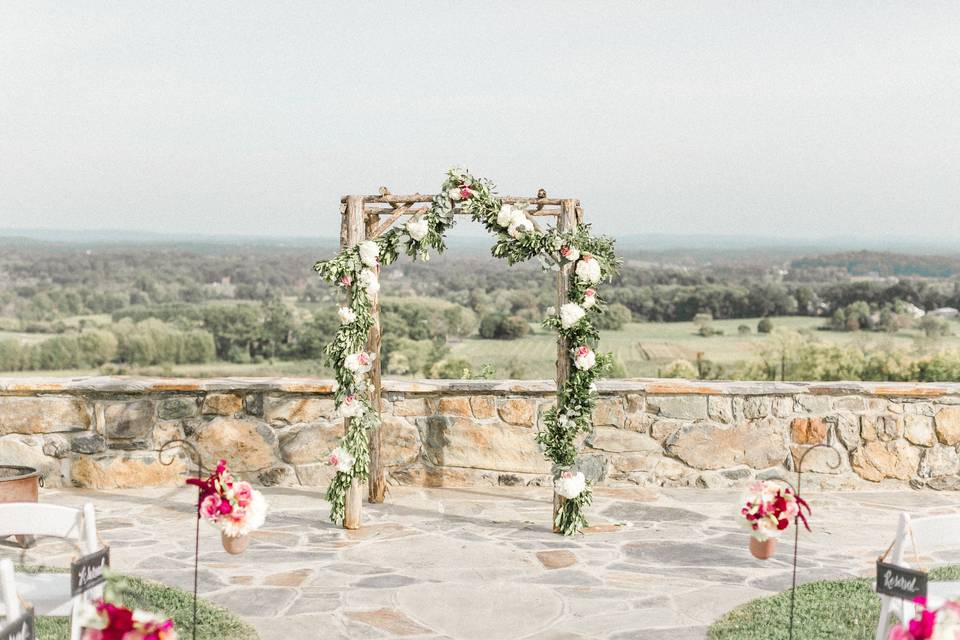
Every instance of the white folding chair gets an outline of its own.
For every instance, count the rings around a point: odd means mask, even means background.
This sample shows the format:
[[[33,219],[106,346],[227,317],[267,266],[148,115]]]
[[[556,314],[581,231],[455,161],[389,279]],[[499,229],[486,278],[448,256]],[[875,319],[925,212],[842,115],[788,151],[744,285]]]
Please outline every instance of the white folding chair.
[[[77,543],[82,556],[100,549],[96,528],[96,519],[92,504],[85,504],[82,510],[66,507],[34,503],[0,503],[0,538],[12,535],[26,535],[62,538]],[[71,640],[79,640],[81,632],[79,621],[84,598],[99,598],[102,594],[102,586],[96,587],[76,597],[72,596],[69,576],[56,573],[40,573],[36,574],[18,574],[17,579],[21,597],[33,604],[35,613],[41,616],[71,616]]]
[[[12,561],[8,559],[2,559],[0,562],[0,598],[4,607],[0,615],[4,621],[0,621],[0,628],[16,619],[23,613],[16,587],[14,576],[14,567]]]
[[[886,562],[903,567],[916,569],[905,560],[906,550],[921,550],[925,553],[941,548],[960,547],[960,514],[933,516],[912,519],[908,513],[901,513],[895,539]],[[875,640],[887,640],[889,633],[889,622],[891,614],[902,622],[912,619],[917,612],[914,604],[905,600],[881,595],[882,606],[876,633]],[[927,608],[939,608],[947,599],[960,597],[960,582],[932,582],[928,582],[927,599]]]

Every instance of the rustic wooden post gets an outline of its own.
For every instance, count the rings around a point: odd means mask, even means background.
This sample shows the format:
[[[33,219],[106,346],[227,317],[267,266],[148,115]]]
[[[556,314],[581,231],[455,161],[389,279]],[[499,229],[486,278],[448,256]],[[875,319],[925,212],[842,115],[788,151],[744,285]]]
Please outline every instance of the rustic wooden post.
[[[364,205],[362,196],[348,196],[342,217],[340,245],[342,250],[359,244],[364,238]],[[362,483],[355,477],[345,494],[344,503],[344,515],[343,528],[348,529],[359,529],[361,524]],[[351,418],[344,418],[344,427],[345,433],[350,427]]]
[[[563,337],[558,336],[556,371],[556,383],[559,390],[570,375],[570,349],[572,348]],[[557,229],[562,232],[575,228],[578,222],[577,208],[577,201],[572,199],[563,199],[560,204],[560,210],[557,220]],[[570,279],[574,267],[573,263],[565,263],[560,266],[556,280],[557,298],[556,307],[558,311],[567,301]],[[554,492],[552,528],[554,532],[561,532],[556,524],[557,517],[566,499]]]
[[[385,498],[385,476],[382,458],[382,427],[379,421],[377,425],[368,432],[369,462],[368,501],[372,503],[383,503]],[[378,294],[374,294],[371,299],[373,322],[370,332],[367,345],[367,351],[376,355],[369,379],[372,387],[371,398],[379,416],[382,410],[381,391],[381,330],[379,316],[380,307]],[[373,240],[379,223],[379,214],[371,213],[365,217],[365,234],[367,239]],[[376,270],[379,278],[380,272],[379,265]]]

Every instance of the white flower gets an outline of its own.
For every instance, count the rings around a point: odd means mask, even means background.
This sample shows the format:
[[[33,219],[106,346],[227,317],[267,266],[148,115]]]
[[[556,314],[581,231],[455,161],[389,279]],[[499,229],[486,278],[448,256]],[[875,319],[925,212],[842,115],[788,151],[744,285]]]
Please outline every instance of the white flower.
[[[357,318],[356,314],[353,310],[348,307],[340,307],[338,310],[338,314],[341,324],[350,324],[354,322]]]
[[[561,326],[565,329],[569,329],[582,319],[586,313],[582,307],[572,302],[569,302],[561,306],[560,313]]]
[[[353,467],[355,461],[355,457],[343,447],[336,447],[331,453],[329,457],[329,465],[336,467],[337,472],[345,473],[349,473]]]
[[[550,306],[545,309],[546,315],[551,316],[556,315],[557,312],[555,307],[553,306]]]
[[[253,490],[251,494],[251,501],[249,506],[244,509],[241,517],[237,519],[227,516],[220,519],[219,523],[224,534],[228,537],[235,537],[246,535],[264,525],[267,508],[267,503],[261,492]]]
[[[584,300],[582,304],[584,308],[588,309],[595,305],[596,301],[596,291],[592,288],[588,288],[585,292],[584,296]]]
[[[508,228],[515,218],[515,210],[513,206],[509,204],[503,204],[497,216],[497,224],[501,227]]]
[[[365,266],[372,268],[378,266],[379,254],[379,247],[376,242],[368,240],[359,243],[358,248],[361,261]]]
[[[473,191],[465,184],[460,185],[460,186],[452,188],[448,191],[448,195],[452,201],[458,201],[468,199],[472,197]]]
[[[356,373],[366,373],[372,369],[375,354],[361,351],[347,356],[344,360],[344,367],[349,370]]]
[[[572,262],[578,260],[580,257],[580,252],[575,246],[569,245],[563,245],[559,250],[559,252],[563,258],[567,260]]]
[[[411,219],[406,222],[405,229],[408,235],[414,240],[420,242],[427,234],[429,229],[427,220],[423,219],[415,220]]]
[[[359,276],[359,284],[367,291],[368,295],[374,295],[378,293],[380,289],[380,284],[376,272],[369,269],[363,269]]]
[[[520,216],[515,218],[510,224],[508,228],[508,234],[514,238],[518,238],[523,234],[533,231],[533,226],[530,220],[525,215],[521,213]]]
[[[580,280],[593,284],[599,282],[601,278],[601,268],[599,262],[590,255],[584,254],[577,263],[575,269],[575,273]]]
[[[340,417],[357,417],[361,416],[365,413],[366,408],[362,402],[354,395],[348,395],[343,400],[339,409]]]
[[[596,364],[596,358],[595,353],[587,346],[583,345],[572,350],[575,367],[581,370],[589,370]]]
[[[585,475],[581,472],[564,471],[554,482],[554,489],[556,493],[568,499],[574,499],[580,495],[584,490],[586,486]]]
[[[563,245],[563,240],[558,236],[554,236],[552,240],[552,247],[554,251],[559,251]]]

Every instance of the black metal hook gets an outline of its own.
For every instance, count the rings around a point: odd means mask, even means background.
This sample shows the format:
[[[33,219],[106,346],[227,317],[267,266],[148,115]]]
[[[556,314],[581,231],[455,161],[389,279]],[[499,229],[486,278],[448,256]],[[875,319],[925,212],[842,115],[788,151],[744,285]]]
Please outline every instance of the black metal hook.
[[[198,470],[197,475],[201,480],[204,472],[204,467],[201,454],[194,444],[184,439],[177,438],[168,441],[162,444],[158,451],[158,461],[165,466],[169,466],[176,460],[176,456],[171,456],[168,460],[164,460],[164,454],[168,453],[168,449],[175,445],[187,448],[192,454],[191,458],[196,461]]]
[[[164,460],[164,453],[167,453],[169,448],[175,445],[188,449],[193,455],[197,464],[197,480],[204,481],[204,467],[201,454],[194,444],[186,440],[177,438],[170,440],[162,444],[158,451],[158,461],[165,466],[170,466],[177,458],[172,455],[168,460]],[[193,589],[193,618],[192,639],[196,640],[197,628],[198,569],[199,561],[199,535],[200,513],[200,498],[202,494],[198,486],[197,511],[197,516],[195,530],[194,584]]]
[[[797,484],[794,488],[796,497],[800,497],[800,490],[802,481],[803,463],[807,456],[814,450],[820,448],[826,448],[832,451],[836,456],[836,463],[827,462],[828,466],[832,469],[838,469],[842,464],[842,455],[838,449],[826,443],[818,443],[807,448],[796,462]],[[794,539],[793,560],[792,583],[790,595],[790,616],[789,639],[793,640],[794,634],[795,593],[796,589],[799,533],[799,526],[800,514],[795,517],[794,523],[795,541]],[[790,485],[789,481],[783,480],[783,481]]]

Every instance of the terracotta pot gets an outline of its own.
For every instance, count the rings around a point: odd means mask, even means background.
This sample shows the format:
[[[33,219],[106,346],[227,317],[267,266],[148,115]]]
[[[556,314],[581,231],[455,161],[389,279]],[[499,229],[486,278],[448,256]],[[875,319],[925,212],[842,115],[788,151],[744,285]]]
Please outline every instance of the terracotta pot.
[[[0,503],[21,502],[28,502],[37,503],[40,484],[40,473],[32,467],[0,465]],[[28,548],[33,545],[35,540],[33,536],[19,535],[14,537],[21,548]]]
[[[248,548],[250,540],[248,535],[244,535],[233,537],[227,536],[223,531],[221,534],[222,545],[227,552],[234,555],[240,554]]]
[[[0,470],[0,503],[15,502],[37,502],[38,498],[40,479],[40,473],[35,469],[30,467],[1,465]]]
[[[770,558],[775,552],[777,540],[776,538],[769,538],[764,541],[760,541],[752,536],[750,538],[749,548],[752,555],[758,559],[764,560]]]

